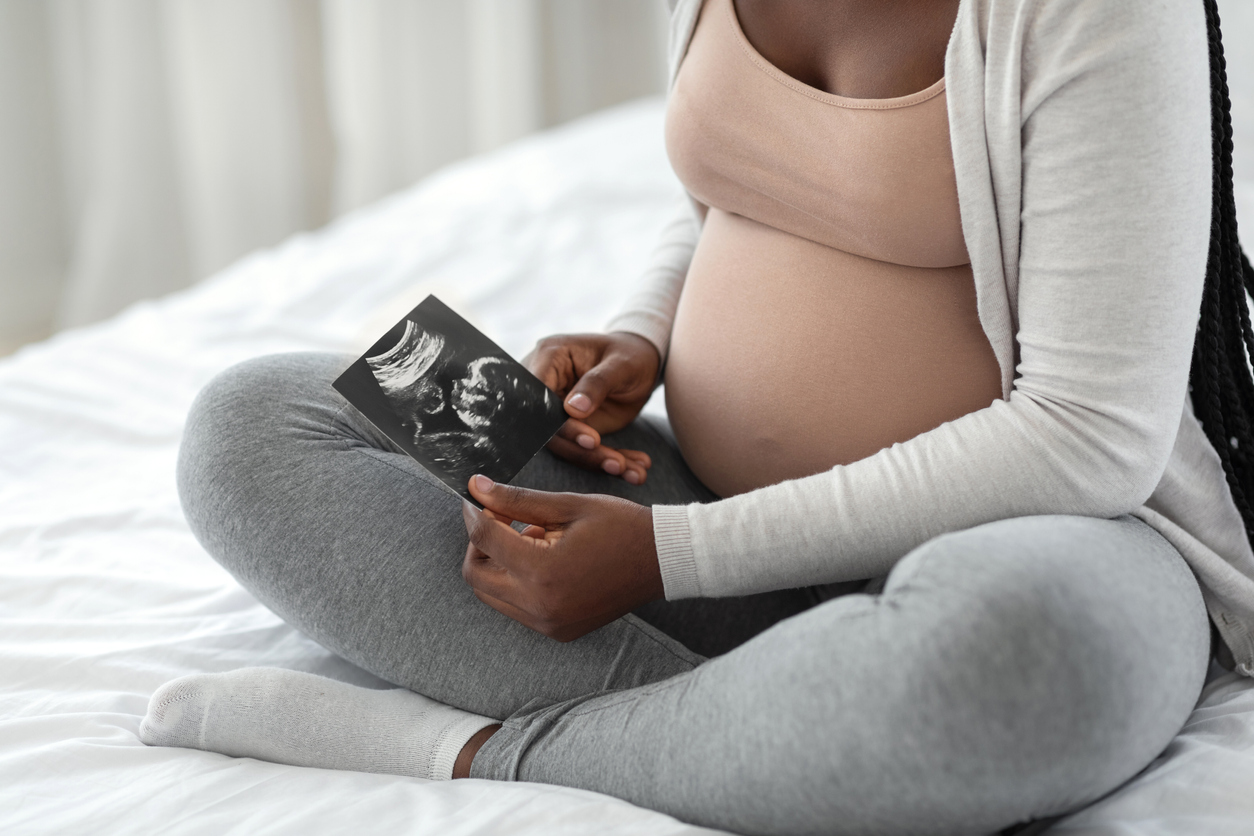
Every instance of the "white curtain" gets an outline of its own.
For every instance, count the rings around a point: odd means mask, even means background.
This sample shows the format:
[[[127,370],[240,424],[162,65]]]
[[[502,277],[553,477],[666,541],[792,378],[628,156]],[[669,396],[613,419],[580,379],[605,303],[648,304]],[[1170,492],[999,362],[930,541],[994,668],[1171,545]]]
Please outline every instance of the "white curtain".
[[[134,301],[185,286],[240,257],[409,184],[442,164],[614,103],[663,90],[666,0],[0,0],[0,352],[51,331],[104,318]]]

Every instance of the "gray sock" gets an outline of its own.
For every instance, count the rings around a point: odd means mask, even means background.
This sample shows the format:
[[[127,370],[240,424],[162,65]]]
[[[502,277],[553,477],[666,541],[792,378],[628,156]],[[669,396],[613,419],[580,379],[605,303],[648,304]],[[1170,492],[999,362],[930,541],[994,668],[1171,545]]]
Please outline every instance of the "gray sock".
[[[498,721],[444,705],[405,689],[381,691],[357,687],[315,675],[272,668],[246,668],[226,673],[189,675],[167,683],[154,694],[140,728],[140,739],[148,745],[192,748],[301,766],[406,775],[426,779],[451,779],[455,759],[473,734]]]

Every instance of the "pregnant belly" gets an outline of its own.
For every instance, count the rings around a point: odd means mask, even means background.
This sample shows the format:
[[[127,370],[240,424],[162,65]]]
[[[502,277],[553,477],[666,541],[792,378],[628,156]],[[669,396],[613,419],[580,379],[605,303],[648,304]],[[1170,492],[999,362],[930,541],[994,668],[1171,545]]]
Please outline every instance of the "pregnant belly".
[[[971,266],[939,268],[906,267],[864,258],[833,249],[733,214],[711,208],[691,264],[676,315],[665,375],[666,405],[682,454],[697,476],[718,495],[729,496],[856,461],[989,404],[1001,396],[999,367],[979,322]]]

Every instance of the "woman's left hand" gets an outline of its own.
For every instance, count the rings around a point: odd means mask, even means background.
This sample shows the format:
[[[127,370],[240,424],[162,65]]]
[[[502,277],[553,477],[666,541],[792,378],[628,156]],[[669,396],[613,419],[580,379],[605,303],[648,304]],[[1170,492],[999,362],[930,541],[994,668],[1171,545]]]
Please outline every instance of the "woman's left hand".
[[[463,576],[481,601],[526,626],[561,642],[571,641],[610,622],[652,600],[663,597],[664,589],[654,543],[651,509],[611,496],[543,492],[494,483],[486,477],[476,476],[469,480],[470,493],[486,508],[483,512],[464,502],[463,514],[470,541],[463,565]],[[529,524],[522,532],[515,531],[510,524],[516,520]]]

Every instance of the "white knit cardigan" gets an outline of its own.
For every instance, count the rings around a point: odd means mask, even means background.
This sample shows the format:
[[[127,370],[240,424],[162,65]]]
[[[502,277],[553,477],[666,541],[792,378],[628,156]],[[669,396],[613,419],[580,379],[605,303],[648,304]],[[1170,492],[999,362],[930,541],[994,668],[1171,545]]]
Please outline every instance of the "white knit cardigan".
[[[937,535],[1019,515],[1063,514],[1110,518],[1130,513],[1149,523],[1183,554],[1201,583],[1209,612],[1243,673],[1254,676],[1254,558],[1219,462],[1188,403],[1187,383],[1208,251],[1211,171],[1208,48],[1202,0],[962,0],[946,54],[945,82],[963,230],[973,266],[980,321],[1001,367],[1004,399],[856,462],[709,504],[654,507],[654,528],[667,598],[725,596],[883,575],[908,551]],[[666,229],[639,292],[608,328],[642,334],[665,355],[674,314],[701,222],[689,201]],[[702,0],[677,0],[671,22],[670,75],[673,84]]]

